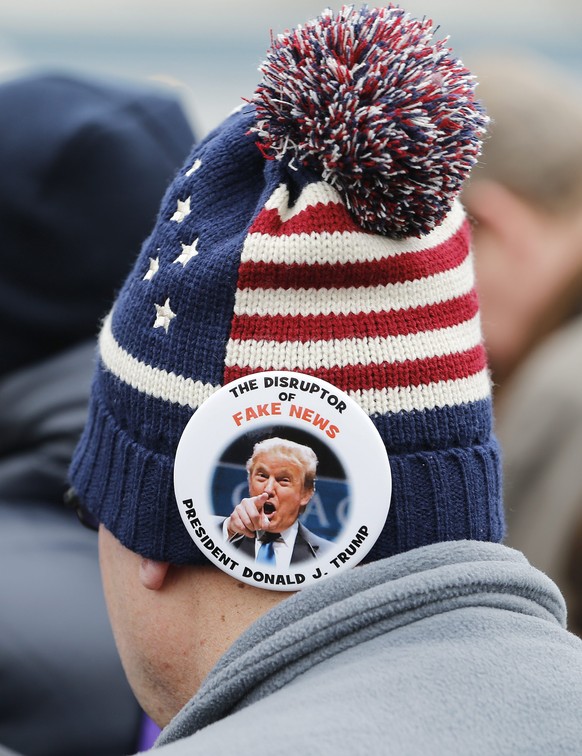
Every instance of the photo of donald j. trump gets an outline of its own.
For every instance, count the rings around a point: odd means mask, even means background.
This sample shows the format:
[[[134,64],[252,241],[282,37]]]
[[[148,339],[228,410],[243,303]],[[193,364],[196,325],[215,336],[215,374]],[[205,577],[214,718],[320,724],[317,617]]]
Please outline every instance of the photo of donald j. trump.
[[[287,570],[289,566],[308,559],[318,557],[330,542],[314,534],[298,521],[299,516],[304,512],[315,491],[315,482],[318,460],[313,450],[308,446],[276,437],[266,439],[255,444],[252,455],[246,464],[248,479],[249,497],[243,499],[222,523],[223,537],[233,546],[254,559],[256,563],[274,567],[278,570]]]

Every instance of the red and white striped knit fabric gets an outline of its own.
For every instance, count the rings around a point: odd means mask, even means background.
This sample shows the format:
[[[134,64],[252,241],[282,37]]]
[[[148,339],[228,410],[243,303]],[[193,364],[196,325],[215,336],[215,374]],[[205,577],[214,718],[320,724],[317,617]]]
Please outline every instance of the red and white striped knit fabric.
[[[307,185],[291,208],[286,185],[278,187],[254,222],[243,246],[230,340],[227,345],[225,383],[258,370],[305,370],[350,393],[369,415],[431,409],[477,401],[489,397],[490,387],[482,341],[470,248],[470,229],[461,204],[456,201],[443,223],[425,237],[396,240],[366,232],[353,221],[334,188],[322,182]]]

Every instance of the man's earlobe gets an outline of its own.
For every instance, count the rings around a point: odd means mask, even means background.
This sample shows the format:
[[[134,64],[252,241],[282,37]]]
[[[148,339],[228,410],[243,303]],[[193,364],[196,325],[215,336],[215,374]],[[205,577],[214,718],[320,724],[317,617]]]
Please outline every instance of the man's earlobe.
[[[155,591],[161,589],[164,583],[169,567],[169,562],[160,562],[152,560],[146,558],[142,558],[140,563],[139,572],[140,582],[146,589]]]

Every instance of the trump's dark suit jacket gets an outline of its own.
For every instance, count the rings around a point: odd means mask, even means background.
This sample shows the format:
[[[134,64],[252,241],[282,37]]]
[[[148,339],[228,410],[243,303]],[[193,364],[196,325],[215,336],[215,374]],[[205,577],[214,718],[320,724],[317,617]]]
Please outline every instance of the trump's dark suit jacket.
[[[318,536],[299,523],[298,530],[291,558],[290,564],[295,564],[311,558],[317,558],[322,550],[329,546],[331,542]],[[250,538],[242,535],[231,540],[231,545],[253,559],[255,558],[255,538]]]

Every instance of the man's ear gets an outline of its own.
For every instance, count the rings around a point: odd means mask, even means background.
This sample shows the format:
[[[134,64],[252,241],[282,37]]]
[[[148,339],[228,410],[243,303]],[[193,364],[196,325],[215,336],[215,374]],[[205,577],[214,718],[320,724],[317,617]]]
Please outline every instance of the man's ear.
[[[304,486],[302,496],[300,500],[301,509],[301,513],[304,511],[315,492],[315,488],[306,489]]]
[[[139,576],[142,586],[149,590],[157,591],[161,589],[164,583],[170,566],[168,562],[160,562],[151,560],[146,558],[142,558],[140,563],[139,572]]]

